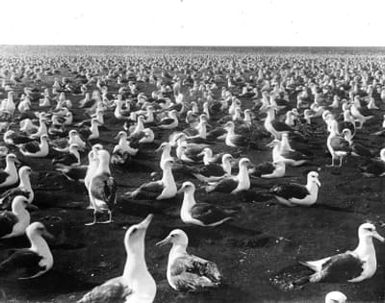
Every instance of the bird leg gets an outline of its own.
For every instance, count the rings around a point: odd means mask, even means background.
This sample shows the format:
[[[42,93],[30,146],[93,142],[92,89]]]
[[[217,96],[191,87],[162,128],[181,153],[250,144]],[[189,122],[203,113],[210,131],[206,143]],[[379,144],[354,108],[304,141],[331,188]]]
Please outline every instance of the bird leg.
[[[339,167],[342,167],[343,161],[343,157],[340,157],[339,161],[340,159],[339,163]]]
[[[110,210],[108,210],[109,218],[107,221],[99,222],[97,222],[101,224],[105,224],[112,223],[113,222],[112,217],[112,211]]]
[[[91,223],[87,223],[84,225],[88,226],[91,226],[97,223],[96,215],[96,211],[94,208],[93,215],[93,220]]]

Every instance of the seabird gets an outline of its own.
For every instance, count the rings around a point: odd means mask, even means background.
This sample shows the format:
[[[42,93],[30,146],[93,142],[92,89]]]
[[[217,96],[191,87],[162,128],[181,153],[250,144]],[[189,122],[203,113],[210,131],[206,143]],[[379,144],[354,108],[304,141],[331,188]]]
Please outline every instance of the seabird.
[[[58,158],[54,158],[51,163],[55,166],[59,165],[70,166],[77,166],[81,164],[79,149],[79,147],[76,143],[69,145],[69,152],[62,156]]]
[[[131,192],[126,192],[126,194],[129,198],[138,199],[155,199],[157,200],[170,199],[176,196],[177,192],[177,188],[172,171],[172,167],[174,163],[174,159],[167,159],[164,164],[164,168],[162,169],[163,173],[162,179],[158,181],[155,181],[143,184],[138,188]]]
[[[349,251],[314,261],[299,262],[303,265],[314,271],[315,272],[300,282],[319,282],[323,281],[336,282],[350,282],[354,283],[363,281],[372,277],[375,273],[377,269],[377,263],[375,249],[373,242],[373,237],[384,243],[385,240],[376,230],[375,226],[371,223],[364,223],[359,226],[358,231],[358,236],[359,242],[357,247],[353,251]]]
[[[195,192],[196,188],[194,184],[189,181],[185,181],[182,185],[178,192],[183,192],[184,196],[180,212],[180,216],[182,221],[187,224],[193,224],[201,226],[217,226],[231,219],[238,213],[239,209],[231,208],[223,208],[207,203],[197,203],[195,199]]]
[[[179,123],[178,124],[177,111],[175,110],[171,110],[168,115],[168,117],[161,120],[157,126],[158,128],[165,129],[173,129],[177,127]]]
[[[30,223],[30,215],[26,208],[29,204],[27,200],[24,196],[15,196],[12,202],[12,208],[11,206],[12,211],[4,211],[0,213],[0,238],[2,239],[15,237],[20,236],[24,234],[27,227]]]
[[[299,166],[304,164],[309,161],[308,157],[305,155],[299,152],[295,151],[281,151],[281,147],[282,147],[281,141],[274,139],[269,145],[273,146],[272,154],[273,162],[279,162],[281,161],[288,165],[293,166]]]
[[[307,184],[303,185],[295,183],[284,183],[273,186],[270,191],[279,202],[287,206],[294,206],[301,205],[308,206],[312,205],[317,202],[319,188],[321,185],[318,172],[312,171],[307,174]]]
[[[21,135],[12,130],[9,130],[5,132],[3,136],[3,140],[6,144],[11,145],[18,145],[23,144],[34,141],[34,140],[26,136]]]
[[[110,154],[105,150],[99,150],[96,154],[98,161],[98,165],[95,171],[90,180],[88,191],[89,197],[94,211],[93,222],[85,224],[88,225],[92,225],[97,223],[96,218],[96,213],[100,212],[107,211],[109,215],[109,220],[102,222],[98,223],[108,223],[112,222],[112,213],[111,209],[116,203],[116,192],[117,186],[115,181],[111,174],[109,166],[110,160]]]
[[[285,176],[286,169],[286,165],[284,161],[280,160],[281,161],[273,162],[264,162],[257,165],[250,170],[251,175],[262,178],[270,179],[271,178],[280,178]]]
[[[18,180],[18,174],[16,166],[16,164],[18,160],[15,154],[11,153],[6,156],[6,165],[4,170],[0,170],[0,188],[8,187],[14,185]]]
[[[12,255],[2,262],[0,264],[0,276],[12,279],[29,279],[36,278],[44,274],[52,268],[54,260],[48,244],[43,237],[53,238],[53,236],[48,232],[43,224],[39,222],[35,222],[26,227],[26,234],[31,244],[30,248],[16,250]]]
[[[342,137],[338,134],[337,124],[333,123],[330,127],[329,129],[330,133],[327,139],[327,146],[328,150],[332,157],[332,164],[327,166],[335,166],[335,160],[339,158],[339,167],[341,167],[343,162],[344,157],[345,157],[350,154],[351,150],[349,142],[347,141]]]
[[[192,173],[196,178],[202,182],[206,182],[215,181],[219,180],[227,176],[231,176],[232,167],[232,163],[233,158],[231,154],[222,154],[222,164],[212,163],[208,163],[201,167],[191,167]]]
[[[380,152],[380,159],[370,159],[364,164],[359,167],[360,170],[364,176],[369,177],[381,177],[385,175],[385,148],[382,148]]]
[[[19,174],[20,183],[17,187],[9,189],[1,194],[0,199],[0,207],[6,210],[16,196],[24,196],[27,200],[28,203],[32,203],[34,198],[34,192],[31,185],[30,176],[32,171],[29,166],[24,166],[19,169],[18,175]]]
[[[146,264],[145,255],[145,234],[154,215],[150,214],[140,223],[130,227],[125,234],[124,243],[127,255],[126,262],[122,276],[111,279],[101,285],[96,287],[82,297],[77,303],[136,303],[152,303],[155,299],[157,287],[155,281],[149,272]]]
[[[209,182],[205,188],[207,192],[215,191],[234,194],[242,191],[250,189],[250,180],[248,170],[248,165],[250,164],[250,160],[247,158],[242,158],[239,162],[239,170],[238,175],[226,177],[222,179],[217,182]]]
[[[46,157],[49,153],[48,135],[46,134],[45,134],[40,137],[40,143],[39,143],[35,141],[20,145],[19,149],[22,154],[27,157],[32,157],[41,158]]]
[[[172,288],[178,291],[196,292],[211,288],[220,287],[222,280],[222,276],[216,264],[215,263],[187,253],[188,238],[185,232],[179,229],[175,229],[163,240],[157,243],[158,247],[172,242],[172,247],[169,254],[167,269],[167,280]]]

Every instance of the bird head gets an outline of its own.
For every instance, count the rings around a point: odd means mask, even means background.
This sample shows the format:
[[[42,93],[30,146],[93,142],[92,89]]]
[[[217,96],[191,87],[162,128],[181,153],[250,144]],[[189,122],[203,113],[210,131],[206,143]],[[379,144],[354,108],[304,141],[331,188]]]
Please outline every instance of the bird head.
[[[359,239],[369,238],[373,238],[373,237],[382,242],[384,242],[385,240],[376,230],[376,228],[374,224],[368,222],[360,225],[358,231]]]
[[[308,182],[314,183],[318,185],[320,188],[321,184],[319,180],[319,173],[315,171],[310,171],[308,174],[307,179],[308,177]]]
[[[26,229],[26,233],[29,239],[30,238],[35,236],[39,236],[47,238],[53,240],[54,238],[54,236],[50,233],[49,233],[44,225],[40,222],[32,222]]]
[[[137,224],[135,224],[129,227],[129,228],[126,232],[124,241],[127,252],[135,252],[144,250],[144,237],[145,239],[146,232],[153,218],[153,214],[149,214],[144,220]]]
[[[158,246],[163,246],[169,243],[173,244],[174,245],[179,245],[185,247],[187,247],[188,243],[188,238],[186,234],[183,230],[179,229],[173,229],[166,238],[155,244]]]
[[[188,181],[184,182],[178,192],[178,193],[187,192],[191,192],[195,191],[195,186],[192,182]]]

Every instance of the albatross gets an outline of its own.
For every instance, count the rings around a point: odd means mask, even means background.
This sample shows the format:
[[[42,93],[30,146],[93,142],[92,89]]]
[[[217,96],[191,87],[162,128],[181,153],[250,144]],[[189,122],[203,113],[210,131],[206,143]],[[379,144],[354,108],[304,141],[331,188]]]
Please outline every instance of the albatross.
[[[145,234],[154,215],[150,214],[141,222],[130,227],[127,231],[124,238],[124,243],[127,255],[125,267],[122,275],[111,279],[101,285],[96,287],[82,297],[78,302],[79,303],[152,303],[155,298],[157,289],[155,281],[149,272],[146,264],[145,255]]]
[[[232,219],[238,213],[239,209],[231,208],[224,208],[220,207],[207,203],[197,203],[194,196],[196,188],[194,184],[189,181],[185,181],[179,191],[184,193],[184,196],[180,213],[181,220],[185,223],[189,224],[193,224],[201,226],[217,226],[223,223]]]
[[[154,181],[143,184],[135,190],[131,192],[126,192],[126,194],[129,198],[138,199],[155,199],[157,200],[170,199],[176,196],[177,192],[177,188],[172,171],[172,167],[174,163],[174,159],[167,159],[164,164],[163,171],[162,179],[158,181]]]
[[[110,155],[108,151],[104,150],[99,150],[96,154],[98,161],[98,165],[93,175],[91,176],[89,184],[88,191],[90,202],[94,211],[93,222],[85,224],[88,225],[92,225],[97,223],[96,218],[96,213],[100,212],[107,211],[109,215],[109,220],[99,223],[108,223],[112,222],[112,213],[111,209],[116,203],[116,192],[117,186],[115,181],[111,174],[109,165],[110,161]]]
[[[209,182],[205,188],[206,192],[210,192],[214,191],[234,194],[244,190],[248,190],[250,187],[250,180],[248,170],[248,165],[250,164],[250,160],[247,158],[242,158],[239,162],[239,171],[236,176],[232,176],[226,177],[222,179],[217,182]]]
[[[187,253],[188,238],[185,232],[179,229],[175,229],[163,240],[157,243],[157,246],[162,246],[168,243],[172,243],[173,245],[169,253],[167,269],[167,280],[172,288],[178,291],[186,291],[195,292],[210,288],[221,286],[222,276],[216,264],[215,263]]]
[[[270,191],[279,202],[287,206],[294,206],[301,205],[308,206],[312,205],[317,202],[319,188],[321,185],[318,172],[312,171],[307,174],[307,184],[303,185],[295,183],[284,183],[273,186]]]
[[[299,262],[303,265],[314,271],[314,273],[307,278],[308,282],[335,281],[346,281],[354,283],[363,281],[372,277],[375,273],[377,269],[377,263],[375,249],[373,242],[373,237],[384,243],[385,239],[376,231],[376,227],[371,223],[364,223],[359,226],[358,231],[358,238],[359,242],[357,247],[352,251],[347,251],[343,253],[324,258],[319,260],[313,261]]]
[[[26,228],[26,234],[31,244],[30,248],[16,250],[10,257],[0,263],[0,277],[11,279],[31,279],[39,277],[49,271],[52,267],[54,262],[52,254],[47,243],[43,237],[46,237],[52,239],[53,237],[46,229],[42,223],[38,222],[34,222]]]
[[[30,215],[26,208],[28,206],[28,202],[26,198],[22,196],[16,196],[12,202],[12,211],[3,211],[0,215],[0,238],[2,239],[15,237],[20,236],[24,234],[27,227],[30,223]]]
[[[11,153],[6,156],[6,166],[4,170],[0,170],[0,188],[7,187],[14,185],[18,180],[18,175],[16,166],[16,162],[18,162],[17,158],[15,154]]]

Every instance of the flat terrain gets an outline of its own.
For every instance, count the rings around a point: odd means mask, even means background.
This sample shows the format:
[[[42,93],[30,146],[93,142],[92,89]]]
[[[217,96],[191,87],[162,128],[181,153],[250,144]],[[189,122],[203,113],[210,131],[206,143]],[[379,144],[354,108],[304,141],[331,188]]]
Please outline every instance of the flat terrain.
[[[357,169],[362,160],[350,157],[341,169],[324,167],[332,161],[326,150],[326,135],[316,138],[312,138],[306,147],[315,155],[311,165],[288,169],[286,178],[279,180],[253,180],[254,186],[262,191],[279,182],[292,181],[306,183],[306,172],[310,169],[319,169],[321,184],[317,206],[306,208],[299,207],[288,208],[275,204],[273,200],[265,202],[242,201],[230,195],[207,194],[200,188],[196,199],[220,205],[242,205],[244,209],[237,219],[228,224],[214,228],[203,228],[184,225],[179,217],[182,196],[172,201],[158,202],[128,202],[121,194],[150,180],[150,172],[157,167],[160,154],[150,161],[148,169],[112,167],[112,172],[119,184],[119,203],[114,212],[114,224],[83,225],[92,220],[92,213],[86,209],[88,198],[83,185],[71,182],[53,170],[50,158],[37,160],[23,157],[16,151],[20,160],[32,167],[33,171],[32,181],[36,196],[34,203],[40,209],[32,213],[32,221],[42,221],[57,239],[50,242],[55,261],[53,269],[43,277],[30,281],[0,282],[0,302],[74,302],[94,286],[121,274],[125,261],[123,239],[126,228],[142,220],[150,212],[156,214],[146,236],[146,258],[149,269],[157,283],[158,289],[155,303],[256,302],[323,302],[326,293],[333,290],[339,290],[345,293],[351,302],[380,302],[384,300],[385,271],[385,246],[377,241],[378,271],[373,278],[358,284],[332,284],[324,283],[309,285],[300,290],[284,292],[272,286],[269,279],[273,273],[299,260],[316,259],[354,248],[357,242],[357,227],[368,219],[376,223],[379,233],[385,236],[385,228],[380,227],[380,222],[385,221],[384,190],[384,178],[364,178]],[[174,228],[182,228],[190,237],[189,252],[216,262],[225,276],[225,287],[202,294],[178,294],[167,285],[166,274],[168,248],[155,247],[155,243],[167,235]],[[372,122],[357,134],[357,140],[368,146],[378,149],[384,146],[385,138],[367,135],[380,128],[385,104],[378,104],[381,108]],[[105,125],[108,130],[103,132],[100,141],[110,152],[116,142],[112,139],[122,127],[123,122],[117,122],[111,111],[106,114]],[[4,259],[11,249],[29,245],[25,238],[0,242],[0,259]],[[260,151],[251,150],[246,154],[255,164],[271,159],[271,150],[267,147]],[[83,96],[67,94],[74,106],[75,121],[86,119],[82,110],[78,109],[78,102]],[[148,83],[138,83],[139,90],[149,95],[156,87]],[[212,146],[214,151],[232,150],[219,141]],[[46,77],[38,87],[52,87],[53,77]],[[62,68],[58,77],[73,77],[69,70]],[[242,108],[252,107],[249,98],[242,98]],[[25,86],[32,83],[19,83],[15,89],[20,93]],[[167,140],[169,132],[163,132],[156,140]],[[260,142],[262,147],[272,139],[267,138]],[[110,93],[116,93],[118,86],[110,88]],[[187,179],[177,176],[178,183]],[[315,122],[322,128],[321,119]],[[0,99],[7,97],[3,92]],[[83,164],[87,157],[84,153]]]

